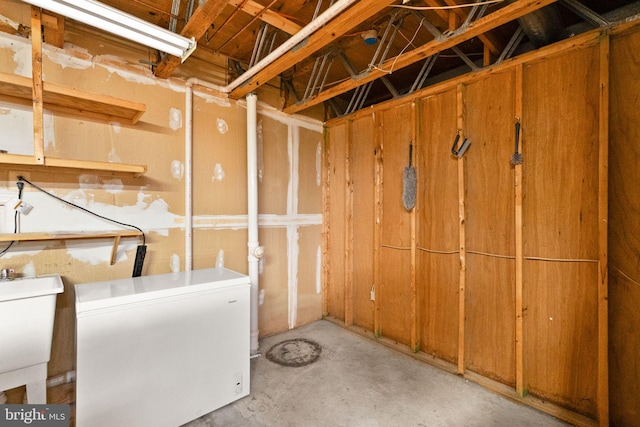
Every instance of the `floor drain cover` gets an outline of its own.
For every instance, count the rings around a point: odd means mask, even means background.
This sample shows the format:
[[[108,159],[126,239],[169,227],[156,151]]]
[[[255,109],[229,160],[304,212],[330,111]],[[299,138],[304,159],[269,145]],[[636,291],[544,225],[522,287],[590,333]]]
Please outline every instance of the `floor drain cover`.
[[[266,354],[267,359],[278,364],[289,367],[299,367],[311,364],[318,360],[318,359],[323,348],[317,343],[310,340],[298,338],[294,339],[286,340],[272,346]]]

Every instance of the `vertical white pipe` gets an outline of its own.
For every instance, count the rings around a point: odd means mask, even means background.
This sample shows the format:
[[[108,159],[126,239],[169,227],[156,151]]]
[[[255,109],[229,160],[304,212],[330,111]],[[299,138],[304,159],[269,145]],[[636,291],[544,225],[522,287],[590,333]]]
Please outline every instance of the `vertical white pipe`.
[[[259,273],[259,260],[262,255],[263,249],[259,246],[258,235],[258,184],[257,161],[257,97],[255,93],[251,93],[246,96],[247,104],[247,172],[248,194],[248,265],[249,275],[251,282],[251,304],[250,327],[250,349],[251,355],[258,355],[258,337],[259,333],[258,324],[258,295]]]
[[[272,52],[238,77],[238,78],[223,88],[224,93],[229,93],[244,83],[260,71],[281,57],[318,30],[349,7],[359,0],[339,0],[327,9],[323,13],[300,30]]]
[[[185,146],[184,148],[185,154],[184,177],[185,181],[185,271],[190,272],[193,268],[193,240],[192,236],[193,232],[193,196],[192,192],[193,184],[193,86],[198,85],[218,91],[222,89],[220,86],[192,77],[187,80],[185,86]]]
[[[192,218],[192,169],[193,123],[193,109],[192,105],[193,93],[192,87],[193,81],[188,80],[186,85],[185,104],[185,171],[184,175],[185,183],[185,271],[188,272],[192,270],[192,233],[193,229]]]

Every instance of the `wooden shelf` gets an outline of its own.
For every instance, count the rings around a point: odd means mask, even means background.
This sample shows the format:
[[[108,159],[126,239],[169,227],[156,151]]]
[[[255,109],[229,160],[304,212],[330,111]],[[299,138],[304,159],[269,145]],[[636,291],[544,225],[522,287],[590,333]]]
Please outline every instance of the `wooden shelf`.
[[[116,231],[97,231],[79,232],[75,231],[71,232],[35,232],[13,233],[0,233],[0,242],[19,241],[36,241],[59,240],[89,239],[121,237],[136,237],[143,234],[137,230],[118,230]]]
[[[105,121],[115,121],[130,124],[135,124],[146,110],[146,105],[104,95],[99,95],[44,81],[42,98],[45,109],[74,116],[87,117]],[[33,101],[33,86],[31,78],[0,72],[0,94],[4,99],[26,105],[31,105]]]
[[[136,237],[142,235],[142,232],[137,230],[119,230],[117,231],[101,231],[79,232],[36,232],[14,233],[8,234],[0,233],[0,242],[23,241],[40,241],[63,240],[91,239],[104,238],[114,238],[110,261],[111,266],[115,264],[119,242],[122,237]]]
[[[5,169],[7,168],[20,169],[27,166],[29,170],[37,170],[39,169],[51,172],[55,170],[71,172],[86,171],[95,171],[129,175],[136,177],[143,175],[147,169],[146,165],[134,165],[118,163],[102,162],[78,160],[45,157],[44,164],[37,163],[34,156],[0,153],[0,167]]]
[[[146,110],[145,104],[136,103],[104,95],[98,95],[47,82],[42,82],[42,103],[45,109],[75,117],[90,118],[107,122],[114,121],[129,124],[135,124]],[[42,145],[35,144],[37,154],[32,156],[0,153],[0,168],[28,166],[29,170],[46,168],[47,171],[97,171],[121,174],[130,174],[137,177],[146,173],[146,165],[134,165],[104,162],[64,159],[44,156]],[[34,100],[32,79],[22,76],[0,72],[0,99],[10,102],[28,106],[35,106]],[[43,133],[40,129],[40,140]]]

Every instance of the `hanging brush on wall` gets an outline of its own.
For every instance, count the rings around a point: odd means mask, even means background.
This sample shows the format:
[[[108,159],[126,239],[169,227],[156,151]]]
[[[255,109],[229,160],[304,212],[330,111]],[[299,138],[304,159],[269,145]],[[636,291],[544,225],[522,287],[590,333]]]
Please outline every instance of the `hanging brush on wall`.
[[[411,139],[409,147],[409,165],[404,168],[403,177],[403,202],[404,208],[408,211],[414,208],[416,199],[416,187],[417,177],[415,168],[412,166],[413,148],[413,142]]]
[[[523,161],[523,155],[519,151],[520,129],[520,118],[516,116],[515,129],[515,151],[511,159],[511,165],[521,165]]]

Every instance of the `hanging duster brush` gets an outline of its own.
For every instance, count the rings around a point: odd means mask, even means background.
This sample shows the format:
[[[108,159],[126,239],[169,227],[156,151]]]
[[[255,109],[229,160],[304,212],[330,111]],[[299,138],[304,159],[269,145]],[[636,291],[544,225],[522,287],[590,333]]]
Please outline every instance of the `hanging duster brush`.
[[[516,116],[515,131],[515,151],[511,159],[511,165],[519,165],[523,163],[523,155],[519,151],[520,129],[520,118]]]
[[[412,165],[412,159],[413,143],[411,140],[409,148],[409,166],[404,168],[403,177],[403,202],[404,208],[408,211],[414,208],[416,199],[416,185],[417,177],[415,168]]]

